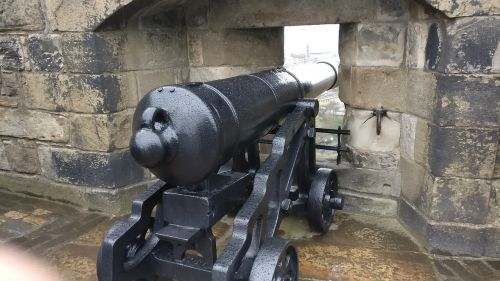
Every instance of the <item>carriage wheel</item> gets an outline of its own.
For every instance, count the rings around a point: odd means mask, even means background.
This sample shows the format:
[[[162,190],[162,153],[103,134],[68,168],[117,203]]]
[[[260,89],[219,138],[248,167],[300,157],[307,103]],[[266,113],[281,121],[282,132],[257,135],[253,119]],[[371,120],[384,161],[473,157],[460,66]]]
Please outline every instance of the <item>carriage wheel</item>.
[[[298,260],[296,251],[293,246],[289,245],[288,241],[277,238],[272,238],[260,248],[251,270],[249,281],[298,281]]]

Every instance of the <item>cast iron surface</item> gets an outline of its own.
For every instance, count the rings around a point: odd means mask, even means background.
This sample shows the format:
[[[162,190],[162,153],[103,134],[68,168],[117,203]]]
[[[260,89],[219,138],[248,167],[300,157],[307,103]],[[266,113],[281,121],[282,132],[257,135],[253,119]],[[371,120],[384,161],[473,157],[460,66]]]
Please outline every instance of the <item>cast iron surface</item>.
[[[137,161],[162,179],[146,191],[143,197],[134,201],[131,216],[114,224],[105,238],[98,259],[98,276],[100,281],[133,281],[171,278],[182,281],[193,280],[298,280],[297,254],[293,246],[276,236],[283,216],[299,212],[306,212],[313,230],[326,232],[333,219],[333,208],[342,208],[342,199],[337,193],[336,177],[333,170],[316,168],[315,117],[318,112],[318,100],[304,99],[305,95],[326,90],[336,78],[336,72],[330,69],[332,74],[312,76],[304,69],[293,72],[279,69],[260,73],[204,83],[195,83],[162,87],[149,93],[138,106],[134,119],[134,135],[131,141],[131,150]],[[217,257],[216,242],[211,227],[227,214],[235,214],[232,235],[224,249]],[[258,143],[262,135],[273,132],[272,148],[267,158],[261,162]],[[332,67],[322,63],[317,71]],[[343,147],[337,146],[336,151],[346,151]],[[349,133],[339,129],[337,134]],[[280,118],[285,121],[278,127]],[[300,77],[307,80],[302,85]]]

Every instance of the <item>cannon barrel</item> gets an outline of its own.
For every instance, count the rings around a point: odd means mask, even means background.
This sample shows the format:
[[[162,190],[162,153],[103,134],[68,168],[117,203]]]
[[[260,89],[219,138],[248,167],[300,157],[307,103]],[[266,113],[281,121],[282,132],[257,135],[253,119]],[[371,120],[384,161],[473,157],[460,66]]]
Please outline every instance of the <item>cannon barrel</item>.
[[[291,67],[287,69],[282,68],[203,83],[198,82],[179,85],[169,85],[160,87],[149,92],[138,104],[133,118],[133,133],[130,143],[131,154],[138,163],[147,168],[156,176],[171,185],[189,186],[200,182],[209,175],[217,171],[219,167],[230,159],[239,147],[253,143],[278,124],[279,120],[294,109],[297,101],[302,98],[313,98],[336,85],[337,77],[337,70],[329,62]]]

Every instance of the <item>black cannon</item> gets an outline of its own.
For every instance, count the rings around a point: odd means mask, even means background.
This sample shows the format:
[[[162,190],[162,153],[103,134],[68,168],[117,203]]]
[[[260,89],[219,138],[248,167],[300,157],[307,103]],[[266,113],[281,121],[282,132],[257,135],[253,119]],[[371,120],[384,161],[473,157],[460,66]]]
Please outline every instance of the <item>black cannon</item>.
[[[109,231],[101,247],[98,259],[98,276],[100,281],[158,280],[165,277],[180,280],[298,280],[298,263],[296,251],[289,242],[276,237],[282,217],[294,213],[306,213],[313,231],[326,232],[333,221],[334,210],[343,208],[343,199],[338,193],[337,179],[334,170],[316,167],[316,148],[340,152],[348,149],[340,146],[316,146],[315,132],[336,133],[338,138],[350,131],[315,128],[315,117],[318,112],[318,101],[312,98],[335,86],[338,72],[328,62],[286,69],[282,68],[203,83],[164,86],[150,91],[140,102],[134,115],[133,134],[130,145],[132,155],[139,164],[147,168],[160,179],[133,203],[131,216],[117,222]],[[216,242],[211,227],[227,214],[234,214],[232,237],[217,257]],[[258,143],[270,143],[273,148],[262,161]],[[269,134],[274,135],[272,139],[262,137]]]

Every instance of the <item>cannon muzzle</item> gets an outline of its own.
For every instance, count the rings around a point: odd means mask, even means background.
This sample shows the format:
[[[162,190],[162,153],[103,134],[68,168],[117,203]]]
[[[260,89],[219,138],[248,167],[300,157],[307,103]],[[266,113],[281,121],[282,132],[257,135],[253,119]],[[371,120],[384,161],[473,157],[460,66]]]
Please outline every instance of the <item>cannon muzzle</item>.
[[[293,67],[286,69],[282,68],[203,83],[193,83],[163,86],[149,92],[139,103],[134,114],[133,127],[133,134],[130,144],[131,153],[137,162],[148,169],[159,178],[171,185],[189,186],[200,182],[230,159],[239,147],[253,143],[277,125],[280,119],[293,110],[297,102],[303,98],[314,98],[325,91],[335,86],[337,79],[337,70],[327,62]]]

